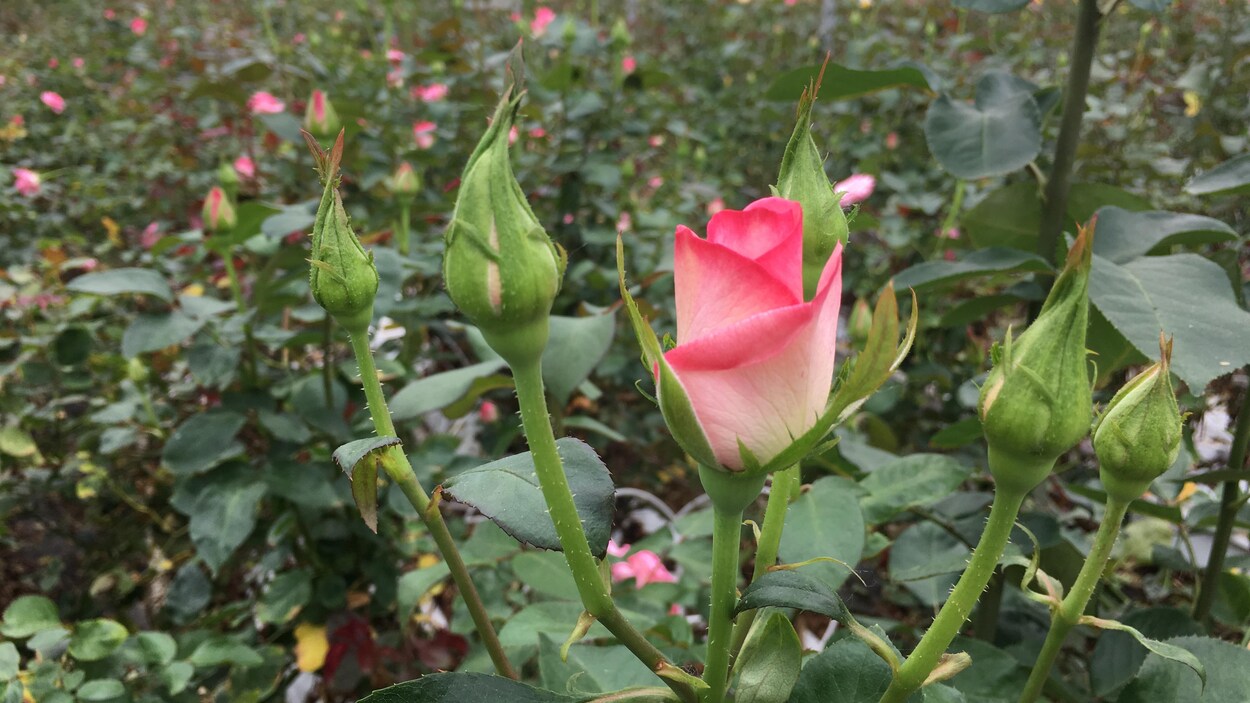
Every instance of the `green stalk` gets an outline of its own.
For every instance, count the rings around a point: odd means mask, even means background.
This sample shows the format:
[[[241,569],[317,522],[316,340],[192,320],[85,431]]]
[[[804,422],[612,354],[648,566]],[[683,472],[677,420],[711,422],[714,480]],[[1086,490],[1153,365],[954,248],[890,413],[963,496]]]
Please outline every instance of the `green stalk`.
[[[723,510],[714,503],[712,579],[706,662],[702,679],[710,687],[700,693],[700,700],[704,703],[723,703],[728,682],[730,651],[733,621],[733,612],[737,598],[736,587],[740,569],[739,556],[743,511]]]
[[[400,204],[400,220],[397,234],[398,236],[397,247],[400,254],[405,257],[409,256],[410,246],[410,205],[406,199]]]
[[[1020,507],[1027,492],[1012,489],[1000,483],[996,491],[987,524],[968,566],[932,624],[915,649],[895,674],[887,691],[881,699],[881,703],[901,703],[923,685],[968,617],[986,585],[993,574],[1007,544]]]
[[[620,612],[613,601],[589,546],[556,446],[546,402],[541,371],[541,358],[536,358],[529,362],[512,368],[524,431],[531,451],[539,483],[567,563],[572,573],[585,609],[600,622],[640,660],[657,674],[672,667],[661,652],[644,637]],[[694,701],[693,688],[685,683],[662,677],[666,684],[684,701]]]
[[[801,487],[800,467],[796,465],[774,474],[770,492],[759,537],[754,562],[752,581],[761,577],[777,561],[784,523],[789,504]],[[731,665],[740,650],[755,619],[757,609],[741,613],[734,625],[730,650]]]
[[[498,673],[511,679],[517,679],[518,675],[507,658],[485,607],[439,509],[437,504],[431,505],[429,497],[420,484],[405,453],[398,444],[384,449],[381,463],[391,480],[398,486],[418,513],[435,541]],[[371,416],[378,436],[397,436],[377,373],[366,328],[348,330]]]
[[[1197,622],[1204,622],[1208,619],[1219,585],[1219,577],[1222,572],[1232,532],[1241,503],[1239,480],[1224,481],[1222,489],[1221,503],[1207,565],[1204,571],[1200,589],[1194,605],[1193,616]],[[1242,406],[1239,412],[1230,449],[1228,469],[1239,471],[1246,467],[1247,447],[1250,442],[1250,392],[1242,400]]]
[[[1051,627],[1020,698],[1020,703],[1033,703],[1041,693],[1054,662],[1069,632],[1077,625],[1104,570],[1130,502],[1109,496],[1105,512],[1090,552],[1073,586],[1058,608],[1052,612]]]

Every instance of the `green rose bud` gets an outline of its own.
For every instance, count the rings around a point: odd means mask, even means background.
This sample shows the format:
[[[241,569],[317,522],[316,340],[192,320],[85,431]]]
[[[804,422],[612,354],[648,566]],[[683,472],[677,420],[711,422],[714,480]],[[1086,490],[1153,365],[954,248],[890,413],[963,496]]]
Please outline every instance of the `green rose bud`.
[[[237,216],[234,208],[229,198],[221,186],[214,186],[209,192],[205,200],[202,210],[203,229],[210,233],[231,231],[237,224]]]
[[[509,81],[492,120],[465,167],[451,223],[445,234],[444,276],[449,295],[465,315],[480,328],[489,345],[513,366],[539,359],[548,339],[548,317],[563,274],[564,257],[540,226],[511,170],[508,135],[521,101],[522,68],[519,44],[509,61]]]
[[[232,194],[236,193],[240,180],[238,174],[232,164],[228,163],[222,163],[217,170],[217,177],[220,184],[226,189],[227,193]]]
[[[1093,222],[1079,234],[1037,320],[1016,340],[1009,331],[1005,343],[995,351],[995,365],[980,393],[979,411],[989,450],[991,468],[1000,487],[1028,493],[1048,475],[1056,459],[1087,435],[1092,412],[1092,392],[1087,366],[1086,333],[1088,321],[1088,289],[1093,231]]]
[[[1139,374],[1116,393],[1102,416],[1096,421],[1093,431],[1093,445],[1100,464],[1100,478],[1110,496],[1126,501],[1136,499],[1146,491],[1152,481],[1165,472],[1175,462],[1180,447],[1182,431],[1182,419],[1172,386],[1169,371],[1172,342],[1160,335],[1161,360]]]
[[[147,365],[138,357],[132,357],[129,361],[127,367],[127,377],[134,383],[141,386],[147,383],[150,377],[150,371]]]
[[[306,132],[305,137],[312,151],[325,185],[313,228],[310,276],[310,287],[315,301],[354,335],[366,331],[372,319],[374,300],[379,286],[379,277],[371,252],[365,251],[352,229],[337,188],[339,181],[338,173],[343,147],[343,134],[341,130],[332,151],[327,155]]]
[[[319,139],[329,138],[341,129],[341,123],[333,106],[324,92],[319,89],[313,89],[306,110],[304,124],[304,129]]]
[[[629,47],[632,43],[632,37],[624,18],[618,18],[613,25],[610,31],[610,43],[612,48],[617,51],[623,50]]]
[[[848,224],[832,185],[824,169],[823,160],[810,131],[811,114],[823,72],[823,66],[821,75],[805,89],[799,103],[796,125],[784,153],[775,193],[781,197],[799,202],[803,209],[803,275],[805,299],[810,299],[815,295],[821,274],[836,246],[848,239]]]
[[[420,191],[421,185],[420,177],[411,164],[405,161],[400,164],[388,180],[388,186],[393,195],[411,197]]]

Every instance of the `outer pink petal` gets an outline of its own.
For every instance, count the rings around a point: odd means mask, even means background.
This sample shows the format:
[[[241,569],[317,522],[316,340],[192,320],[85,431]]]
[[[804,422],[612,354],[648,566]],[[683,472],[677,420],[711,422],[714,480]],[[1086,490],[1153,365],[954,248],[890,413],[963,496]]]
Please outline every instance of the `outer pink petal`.
[[[677,336],[680,343],[692,341],[762,312],[801,303],[801,290],[797,296],[788,286],[781,283],[759,264],[736,253],[727,247],[701,239],[685,226],[678,226],[674,251]]]
[[[717,460],[731,469],[743,468],[738,448],[739,440],[765,463],[813,426],[825,407],[832,383],[837,326],[841,294],[841,252],[839,248],[826,266],[816,297],[810,302],[756,316],[726,331],[674,349],[666,355],[690,399]],[[783,316],[788,327],[776,323],[775,330],[784,334],[765,334],[763,322],[781,323]]]
[[[802,298],[802,208],[798,202],[773,197],[755,201],[742,211],[723,210],[712,217],[708,226],[708,241],[725,246],[748,258],[755,260],[779,281],[795,292],[796,297]]]
[[[611,569],[611,577],[613,582],[618,582],[626,580],[635,576],[633,567],[627,562],[617,562],[612,564]]]

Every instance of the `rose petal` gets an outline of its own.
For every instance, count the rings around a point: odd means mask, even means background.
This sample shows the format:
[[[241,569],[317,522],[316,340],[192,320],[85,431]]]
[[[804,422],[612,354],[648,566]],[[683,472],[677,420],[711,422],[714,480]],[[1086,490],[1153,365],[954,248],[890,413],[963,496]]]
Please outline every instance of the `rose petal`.
[[[752,203],[742,211],[724,210],[713,215],[708,226],[708,241],[722,245],[760,264],[777,280],[791,289],[798,298],[802,298],[802,208],[799,203],[781,198],[765,198]]]

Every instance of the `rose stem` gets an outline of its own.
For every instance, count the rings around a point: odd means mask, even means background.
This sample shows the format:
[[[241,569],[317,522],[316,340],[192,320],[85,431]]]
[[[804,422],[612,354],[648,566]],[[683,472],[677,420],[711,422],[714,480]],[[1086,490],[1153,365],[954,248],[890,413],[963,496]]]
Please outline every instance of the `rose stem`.
[[[435,541],[498,673],[513,680],[519,678],[507,657],[485,607],[437,505],[431,506],[429,497],[420,484],[406,455],[399,444],[383,449],[382,466],[389,476],[400,488],[423,521]],[[348,330],[370,413],[378,436],[397,436],[375,366],[366,325],[361,328]]]
[[[1105,512],[1096,535],[1093,545],[1073,586],[1058,608],[1053,609],[1051,627],[1020,698],[1020,703],[1031,703],[1036,700],[1048,678],[1049,673],[1068,633],[1079,621],[1107,563],[1112,548],[1116,541],[1129,502],[1108,495]]]
[[[613,601],[590,549],[556,446],[544,393],[540,358],[528,363],[512,367],[524,432],[533,457],[536,473],[565,557],[586,610],[619,639],[631,652],[655,673],[672,667],[661,652],[644,637],[620,612]],[[695,700],[693,688],[687,684],[662,676],[666,684],[684,701]]]

